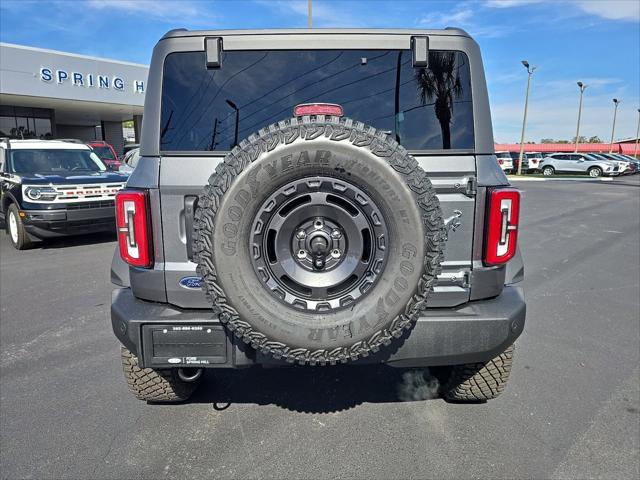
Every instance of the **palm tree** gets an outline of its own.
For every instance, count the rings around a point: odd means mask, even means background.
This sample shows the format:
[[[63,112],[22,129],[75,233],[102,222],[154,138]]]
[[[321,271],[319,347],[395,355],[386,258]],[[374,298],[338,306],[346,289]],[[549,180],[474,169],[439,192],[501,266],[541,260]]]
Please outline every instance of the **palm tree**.
[[[456,64],[456,52],[429,52],[429,66],[418,70],[416,74],[421,102],[423,105],[435,99],[435,114],[441,126],[443,149],[451,149],[451,136],[450,127],[453,110],[454,97],[459,98],[463,93],[463,89]]]

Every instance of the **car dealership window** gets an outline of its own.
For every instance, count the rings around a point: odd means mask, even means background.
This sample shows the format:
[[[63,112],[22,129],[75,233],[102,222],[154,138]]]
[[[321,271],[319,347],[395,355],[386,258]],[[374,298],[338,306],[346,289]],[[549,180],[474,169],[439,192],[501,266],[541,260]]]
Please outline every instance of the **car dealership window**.
[[[30,139],[34,138],[43,139],[48,139],[52,137],[52,132],[51,111],[47,109],[32,108],[24,107],[0,106],[0,137],[8,137],[14,139]]]

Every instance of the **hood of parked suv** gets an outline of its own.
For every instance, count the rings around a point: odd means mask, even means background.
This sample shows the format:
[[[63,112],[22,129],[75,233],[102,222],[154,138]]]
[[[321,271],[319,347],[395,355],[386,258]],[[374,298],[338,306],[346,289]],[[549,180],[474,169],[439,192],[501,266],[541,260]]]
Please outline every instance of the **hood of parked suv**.
[[[128,179],[128,175],[120,172],[109,171],[103,172],[84,173],[74,172],[70,172],[58,174],[33,174],[26,176],[21,175],[22,183],[31,185],[68,184],[73,183],[86,184],[111,183],[109,182],[122,183]]]

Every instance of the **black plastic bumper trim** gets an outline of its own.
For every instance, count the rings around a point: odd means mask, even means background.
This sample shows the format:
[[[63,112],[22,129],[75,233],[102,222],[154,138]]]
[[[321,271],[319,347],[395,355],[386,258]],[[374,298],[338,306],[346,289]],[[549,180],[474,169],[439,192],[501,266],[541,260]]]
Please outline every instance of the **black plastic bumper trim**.
[[[469,303],[455,308],[442,308],[426,310],[407,334],[376,354],[354,362],[354,364],[379,363],[384,362],[396,367],[450,365],[485,361],[495,357],[513,343],[523,331],[526,313],[526,305],[522,288],[513,286],[506,286],[498,297]],[[144,347],[141,333],[143,325],[221,325],[213,313],[206,310],[185,310],[166,304],[143,301],[133,296],[130,287],[113,290],[111,316],[113,330],[123,345],[142,359]],[[227,362],[223,364],[211,364],[207,368],[229,368],[249,366],[255,364],[289,364],[264,355],[236,342],[233,336],[227,333]]]

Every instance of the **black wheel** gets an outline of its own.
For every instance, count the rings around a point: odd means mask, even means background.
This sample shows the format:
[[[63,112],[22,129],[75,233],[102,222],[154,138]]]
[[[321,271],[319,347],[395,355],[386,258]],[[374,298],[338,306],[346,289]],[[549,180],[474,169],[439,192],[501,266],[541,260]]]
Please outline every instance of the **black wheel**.
[[[121,347],[121,358],[124,375],[130,390],[138,399],[153,402],[177,402],[187,400],[195,390],[199,383],[199,379],[192,382],[185,382],[178,377],[178,369],[172,369],[156,370],[149,368],[139,368],[137,357],[125,347]]]
[[[551,166],[545,166],[542,170],[543,175],[546,176],[551,176],[555,174],[555,171],[553,167]]]
[[[443,387],[443,395],[446,400],[458,402],[476,402],[489,400],[498,397],[506,387],[512,365],[515,346],[511,345],[502,353],[488,362],[483,362],[459,365],[450,368],[448,380]]]
[[[6,229],[12,244],[16,249],[21,250],[29,248],[32,243],[27,232],[25,231],[23,223],[18,210],[15,204],[11,204],[7,210],[6,221]]]
[[[602,174],[602,169],[599,167],[590,167],[588,171],[589,176],[593,178],[597,178],[601,176]]]
[[[264,353],[302,364],[332,364],[356,359],[376,351],[411,327],[426,302],[440,268],[443,220],[436,194],[424,171],[411,156],[388,135],[349,119],[319,116],[282,121],[241,142],[219,165],[198,201],[195,225],[194,257],[206,292],[221,321],[242,340]]]

